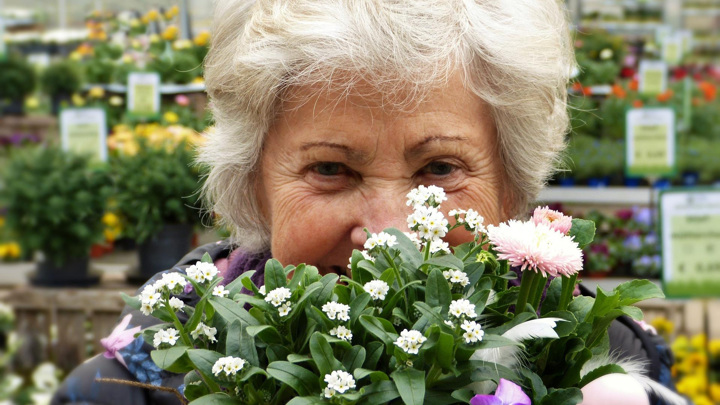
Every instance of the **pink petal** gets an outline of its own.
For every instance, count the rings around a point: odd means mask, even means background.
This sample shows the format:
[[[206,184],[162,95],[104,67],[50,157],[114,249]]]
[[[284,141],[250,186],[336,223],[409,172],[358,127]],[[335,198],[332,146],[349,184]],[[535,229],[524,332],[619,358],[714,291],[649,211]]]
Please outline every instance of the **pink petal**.
[[[470,401],[470,405],[503,405],[502,401],[494,395],[479,395],[474,396]]]
[[[531,405],[531,402],[529,398],[522,390],[520,386],[508,380],[501,378],[497,387],[495,395],[501,400],[504,405],[520,404],[523,405]]]

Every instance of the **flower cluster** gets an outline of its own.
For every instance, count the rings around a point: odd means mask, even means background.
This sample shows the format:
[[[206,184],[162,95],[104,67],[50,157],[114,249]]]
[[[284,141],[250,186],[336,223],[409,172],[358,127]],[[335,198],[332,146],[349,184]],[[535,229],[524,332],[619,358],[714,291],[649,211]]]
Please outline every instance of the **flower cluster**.
[[[188,276],[194,281],[200,283],[206,282],[212,280],[218,273],[217,269],[213,263],[199,262],[189,267],[186,272]]]
[[[328,384],[324,391],[324,396],[327,398],[331,398],[337,393],[343,394],[347,391],[356,387],[355,381],[352,375],[344,371],[336,370],[329,374],[325,374],[324,381]]]
[[[447,200],[447,198],[442,188],[432,185],[428,187],[421,185],[407,193],[407,200],[406,204],[413,207],[413,209],[426,205],[437,207],[443,202]]]
[[[147,316],[149,315],[156,309],[163,307],[164,305],[160,300],[162,295],[157,289],[156,284],[147,285],[142,291],[139,297],[141,302],[141,307],[140,309],[143,314]]]
[[[175,312],[183,310],[184,306],[184,302],[181,300],[175,297],[171,297],[169,301],[170,306]]]
[[[204,335],[208,340],[210,342],[217,342],[216,335],[217,329],[213,327],[210,327],[202,322],[200,322],[194,330],[190,333],[193,339],[197,339]]]
[[[427,339],[422,333],[416,330],[410,330],[404,329],[401,333],[400,337],[393,343],[404,351],[409,354],[418,354],[419,349],[421,346]]]
[[[437,240],[445,236],[448,231],[448,221],[440,211],[436,207],[430,206],[416,206],[414,212],[408,216],[407,221],[408,227],[412,230],[417,232],[419,237],[424,241],[432,241]]]
[[[457,270],[453,270],[449,270],[443,271],[443,275],[450,283],[460,285],[461,287],[465,287],[469,284],[469,279],[464,271]]]
[[[376,234],[374,233],[367,239],[364,245],[364,248],[371,252],[378,248],[389,248],[397,245],[397,240],[395,236],[384,232],[381,232]]]
[[[462,323],[461,327],[465,332],[463,335],[466,344],[475,343],[481,341],[484,335],[484,332],[479,324],[473,321],[467,321],[467,320]]]
[[[345,327],[346,326],[339,325],[329,331],[329,334],[338,338],[342,340],[350,342],[352,339],[352,335],[353,337],[351,330]]]
[[[341,321],[347,321],[350,319],[349,314],[350,309],[349,305],[339,303],[335,301],[327,303],[323,305],[322,310],[328,317],[331,321],[337,319]]]
[[[292,294],[288,288],[284,287],[279,287],[267,293],[265,297],[265,301],[271,303],[274,307],[278,308],[279,314],[282,317],[287,316],[292,308],[290,303],[287,302],[290,298]],[[262,285],[260,293],[264,293],[264,287]]]
[[[171,345],[169,346],[174,346],[179,338],[179,331],[173,328],[167,328],[169,329],[160,330],[154,334],[153,345],[158,348],[164,343]]]
[[[384,300],[388,292],[389,288],[388,284],[384,281],[380,280],[374,280],[369,282],[364,285],[364,290],[369,293],[373,300]]]
[[[216,361],[212,367],[212,372],[216,377],[223,373],[228,377],[235,375],[238,372],[245,366],[246,362],[243,358],[228,356],[226,357],[222,357]]]
[[[457,318],[463,317],[474,319],[478,317],[475,311],[475,305],[466,299],[459,299],[452,301],[449,307],[449,314]]]
[[[229,291],[225,289],[225,287],[220,285],[215,287],[214,286],[212,293],[213,296],[222,297],[228,297],[229,293]]]
[[[472,209],[465,210],[459,209],[449,210],[448,215],[453,216],[459,224],[463,224],[466,230],[477,234],[486,232],[484,225],[484,219],[479,213]]]

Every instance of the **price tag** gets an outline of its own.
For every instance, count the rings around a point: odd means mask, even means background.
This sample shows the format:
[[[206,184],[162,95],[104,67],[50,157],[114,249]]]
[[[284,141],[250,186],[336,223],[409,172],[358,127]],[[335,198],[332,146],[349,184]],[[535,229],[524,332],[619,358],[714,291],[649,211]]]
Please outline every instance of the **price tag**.
[[[642,60],[639,64],[639,79],[638,88],[640,93],[654,95],[663,93],[666,89],[667,85],[668,68],[666,63],[663,61],[658,61]]]
[[[663,285],[666,295],[674,297],[701,297],[720,296],[720,190],[686,189],[669,189],[662,192],[660,198],[661,242],[662,240]]]
[[[71,151],[82,154],[88,154],[93,156],[93,160],[100,161],[107,161],[107,147],[106,143],[107,135],[107,128],[106,115],[104,110],[100,108],[69,108],[61,111],[60,118],[61,143],[64,150]]]
[[[675,146],[675,112],[669,108],[646,108],[628,110],[626,117],[626,172],[629,176],[644,177],[666,176],[674,174],[676,165]]]
[[[160,95],[159,91],[160,83],[160,76],[156,73],[142,73],[137,72],[128,74],[127,92],[128,90],[128,100],[127,104],[128,110],[132,115],[149,117],[156,116],[160,110]]]
[[[667,62],[671,66],[675,66],[680,64],[683,54],[683,40],[681,36],[676,34],[666,37],[663,43],[663,60]]]

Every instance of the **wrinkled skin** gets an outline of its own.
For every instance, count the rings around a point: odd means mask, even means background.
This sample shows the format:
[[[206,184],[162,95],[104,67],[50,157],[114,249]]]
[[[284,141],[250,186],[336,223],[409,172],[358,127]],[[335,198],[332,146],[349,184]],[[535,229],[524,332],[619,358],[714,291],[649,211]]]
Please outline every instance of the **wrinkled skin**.
[[[270,128],[264,146],[258,192],[261,207],[271,230],[271,246],[273,257],[286,264],[309,263],[317,266],[323,274],[332,272],[344,274],[353,249],[361,249],[367,237],[363,228],[375,233],[392,226],[407,231],[406,219],[411,210],[406,204],[406,194],[415,186],[433,184],[444,188],[449,199],[441,206],[444,212],[454,208],[473,208],[485,217],[485,224],[494,224],[507,219],[506,209],[511,200],[505,184],[505,173],[498,153],[495,126],[487,105],[464,88],[459,77],[454,77],[445,88],[435,91],[410,113],[381,108],[379,99],[352,94],[344,96],[310,87],[300,87],[291,89],[288,99],[305,101],[287,101],[281,114]],[[468,232],[458,229],[446,236],[446,241],[454,245],[473,239]]]

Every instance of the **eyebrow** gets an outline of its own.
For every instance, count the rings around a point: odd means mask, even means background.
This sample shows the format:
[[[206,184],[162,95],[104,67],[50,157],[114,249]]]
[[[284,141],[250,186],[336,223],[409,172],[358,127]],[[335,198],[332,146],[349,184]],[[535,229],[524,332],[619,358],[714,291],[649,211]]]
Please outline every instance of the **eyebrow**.
[[[326,141],[316,141],[314,142],[308,142],[301,145],[300,150],[302,151],[306,151],[313,148],[329,148],[337,150],[345,154],[347,160],[361,162],[367,160],[366,155],[362,152],[354,149],[346,145],[338,143]]]

